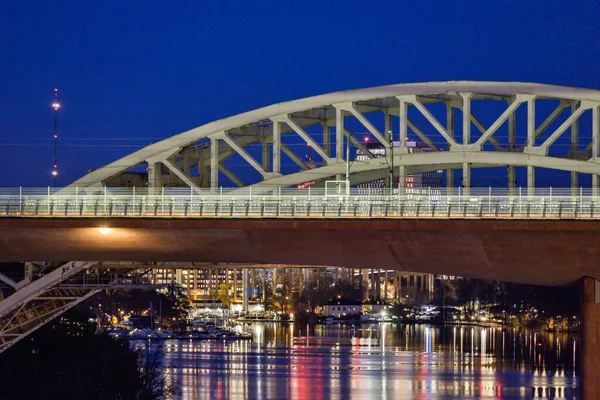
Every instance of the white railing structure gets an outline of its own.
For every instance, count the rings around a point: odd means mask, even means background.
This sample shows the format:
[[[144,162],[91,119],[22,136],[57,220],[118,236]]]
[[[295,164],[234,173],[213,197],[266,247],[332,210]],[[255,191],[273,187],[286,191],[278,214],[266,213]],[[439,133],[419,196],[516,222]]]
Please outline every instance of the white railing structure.
[[[199,190],[183,188],[162,188],[159,194],[150,195],[147,188],[105,188],[98,190],[72,188],[56,189],[8,188],[0,189],[0,217],[75,218],[306,218],[316,219],[329,218],[428,218],[557,219],[600,219],[600,196],[594,195],[595,190],[587,188],[536,188],[534,193],[529,193],[526,188],[471,188],[467,190],[459,188],[379,189],[356,189],[330,190],[309,187],[300,189],[280,188],[253,195],[251,187],[230,189],[224,188]]]

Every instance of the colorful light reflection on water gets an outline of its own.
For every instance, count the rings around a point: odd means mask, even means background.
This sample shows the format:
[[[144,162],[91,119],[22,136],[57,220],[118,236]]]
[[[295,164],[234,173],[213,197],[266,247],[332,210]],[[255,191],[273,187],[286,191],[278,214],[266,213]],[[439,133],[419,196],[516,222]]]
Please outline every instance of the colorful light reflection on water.
[[[465,326],[447,327],[385,324],[356,326],[345,325],[305,326],[264,323],[251,325],[254,336],[252,341],[167,341],[163,344],[165,365],[171,366],[173,374],[182,390],[181,399],[337,399],[358,399],[383,398],[416,399],[547,398],[578,399],[577,353],[579,345],[576,335],[545,333],[522,330]],[[135,346],[144,346],[145,342],[136,342]],[[159,344],[152,342],[152,349]]]

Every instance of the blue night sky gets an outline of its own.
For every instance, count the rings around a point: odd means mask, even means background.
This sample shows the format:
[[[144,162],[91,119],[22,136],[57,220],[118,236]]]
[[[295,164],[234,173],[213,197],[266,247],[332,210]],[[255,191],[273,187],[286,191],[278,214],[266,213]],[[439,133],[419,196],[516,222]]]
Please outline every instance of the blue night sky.
[[[347,89],[407,82],[461,80],[529,81],[600,89],[600,4],[596,1],[501,0],[491,1],[308,1],[186,1],[168,2],[3,0],[0,6],[0,150],[1,186],[44,186],[52,184],[52,91],[59,87],[62,104],[59,120],[59,185],[66,185],[86,173],[145,145],[214,120],[282,101]]]

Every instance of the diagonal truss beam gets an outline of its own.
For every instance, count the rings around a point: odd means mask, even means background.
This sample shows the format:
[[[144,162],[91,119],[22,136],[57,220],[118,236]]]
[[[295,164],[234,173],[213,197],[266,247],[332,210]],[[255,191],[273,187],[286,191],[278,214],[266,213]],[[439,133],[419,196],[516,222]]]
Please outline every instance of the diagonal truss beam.
[[[97,262],[72,261],[65,264],[39,279],[25,286],[2,301],[0,303],[0,317],[2,317],[16,308],[32,299],[39,293],[54,285],[55,285],[84,269],[92,268]]]
[[[444,138],[450,145],[457,145],[456,141],[450,136],[445,128],[440,123],[429,111],[420,101],[416,95],[407,95],[405,96],[395,96],[401,101],[405,101],[415,106],[419,111],[433,126]]]
[[[352,102],[347,102],[345,103],[334,104],[333,106],[342,110],[350,112],[375,138],[386,148],[390,148],[391,144],[371,123],[364,115],[357,110]]]
[[[286,145],[282,144],[281,145],[281,149],[283,152],[285,154],[297,165],[303,170],[307,170],[310,169],[308,165],[292,150]]]
[[[569,107],[569,103],[561,100],[559,104],[553,111],[542,123],[537,129],[535,129],[534,135],[532,138],[528,138],[528,141],[519,147],[519,150],[522,151],[526,147],[531,147],[535,146],[535,140],[541,136],[547,129],[560,115],[563,111]]]
[[[483,134],[487,131],[487,129],[483,123],[472,113],[471,114],[471,121],[478,130]],[[504,148],[497,139],[493,136],[492,136],[488,139],[497,150],[503,150]]]
[[[220,171],[235,184],[239,187],[244,187],[245,185],[243,181],[238,177],[230,170],[221,163],[219,163],[218,166],[219,171]]]
[[[264,170],[260,164],[249,154],[237,143],[225,132],[222,132],[214,137],[218,138],[223,139],[229,146],[245,160],[255,169],[263,176],[263,179],[267,179],[277,174],[272,173]]]
[[[583,112],[592,107],[584,106],[584,103],[582,102],[581,106],[574,111],[545,141],[538,147],[547,153],[548,148],[576,121],[583,113]]]
[[[145,275],[150,270],[128,269],[116,274],[108,269],[102,270],[95,269],[95,273],[89,275],[89,264],[78,265],[82,262],[72,262],[64,265],[44,276],[0,303],[0,306],[10,303],[10,298],[22,292],[28,294],[25,299],[16,303],[0,317],[0,353],[69,309],[87,299],[105,288],[146,288],[150,285],[154,287],[157,285],[149,283]]]
[[[535,131],[535,138],[538,138],[545,132],[549,125],[553,123],[556,119],[563,111],[569,107],[569,103],[561,101],[554,111],[549,115]],[[534,144],[529,144],[532,145]]]
[[[476,117],[472,111],[471,112],[470,120],[473,124],[482,134],[486,132],[488,128]],[[498,140],[493,136],[492,136],[488,139],[497,150],[503,150],[504,148]],[[463,110],[462,103],[461,103],[456,106],[456,107],[462,111]]]
[[[35,299],[37,304],[30,308],[20,307],[18,311],[12,315],[7,320],[0,331],[0,352],[4,351],[21,340],[29,335],[42,326],[71,308],[99,292],[101,290],[95,289],[90,290],[80,290],[77,295],[71,297],[53,298],[44,299],[39,297]]]
[[[408,118],[407,119],[407,124],[410,129],[430,148],[434,151],[440,151],[439,147],[434,144],[430,139],[413,121]]]
[[[536,96],[528,95],[517,95],[515,99],[486,131],[482,135],[475,143],[478,146],[482,146],[500,127],[516,110],[522,103],[527,101]]]
[[[322,157],[326,164],[330,164],[333,160],[329,156],[317,142],[308,134],[294,121],[287,115],[282,115],[272,118],[275,123],[280,122],[284,122],[295,132],[308,144]]]
[[[71,290],[58,292],[52,288],[77,274],[94,266],[96,262],[71,261],[36,280],[17,288],[16,292],[0,302],[0,353],[50,320],[91,295],[88,290]]]
[[[368,159],[376,158],[376,156],[361,142],[359,140],[355,135],[346,129],[344,131],[346,135],[350,138],[351,143],[352,143],[360,150],[362,154],[366,155]]]
[[[178,177],[186,184],[193,189],[198,192],[200,192],[201,188],[194,182],[190,179],[190,177],[181,170],[174,164],[169,160],[167,159],[160,161],[171,171]]]
[[[17,286],[17,282],[16,282],[2,273],[0,273],[0,281],[1,281],[5,283],[14,288]]]

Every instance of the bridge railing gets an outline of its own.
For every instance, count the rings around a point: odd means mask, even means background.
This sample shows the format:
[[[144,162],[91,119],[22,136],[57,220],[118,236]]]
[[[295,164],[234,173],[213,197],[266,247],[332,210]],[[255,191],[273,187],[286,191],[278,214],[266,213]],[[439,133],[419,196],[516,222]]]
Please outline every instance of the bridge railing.
[[[0,217],[139,217],[204,218],[485,218],[600,219],[600,197],[593,195],[591,189],[566,189],[536,188],[535,194],[529,195],[526,189],[486,188],[473,188],[467,191],[461,188],[426,188],[399,190],[353,188],[345,193],[332,193],[320,188],[286,189],[276,189],[252,193],[250,189],[191,190],[178,188],[166,189],[151,193],[146,189],[121,188],[117,189],[104,188],[80,190],[76,188],[54,189],[17,188],[13,189],[0,189]]]

